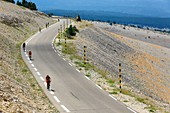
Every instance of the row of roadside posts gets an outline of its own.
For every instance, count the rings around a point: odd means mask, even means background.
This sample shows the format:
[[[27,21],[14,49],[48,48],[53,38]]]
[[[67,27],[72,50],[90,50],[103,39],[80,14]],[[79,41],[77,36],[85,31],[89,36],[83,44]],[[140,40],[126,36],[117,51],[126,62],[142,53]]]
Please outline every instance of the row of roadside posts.
[[[58,30],[59,36],[59,45],[61,42],[61,38],[63,37],[63,33],[62,32],[67,28],[69,24],[68,23],[69,20],[67,18],[66,22],[66,26],[65,23],[65,21],[63,21],[63,27],[61,24],[60,27]],[[66,37],[65,40],[65,48],[67,51],[66,45],[67,47],[66,42]],[[71,24],[71,20],[70,18],[70,22]]]
[[[122,91],[122,70],[121,72],[122,68],[121,63],[119,63],[118,70],[119,84],[120,94]],[[84,46],[84,62],[85,66],[87,62],[86,49],[87,51],[87,46]]]
[[[121,63],[119,63],[118,70],[119,84],[120,94],[122,91],[122,70],[121,72],[122,68]],[[61,24],[60,26],[60,29],[58,29],[58,33],[60,34],[59,39],[59,45],[61,42],[61,37],[64,37],[62,36],[63,34],[62,33],[65,29],[65,20],[63,23],[63,28]],[[86,66],[87,62],[87,57],[86,52],[87,54],[86,50],[87,52],[87,46],[84,46],[84,63]],[[67,44],[66,43],[67,39],[65,37],[65,51],[67,51]],[[68,18],[66,22],[67,25],[66,25],[68,28]],[[71,24],[71,19],[70,22]]]

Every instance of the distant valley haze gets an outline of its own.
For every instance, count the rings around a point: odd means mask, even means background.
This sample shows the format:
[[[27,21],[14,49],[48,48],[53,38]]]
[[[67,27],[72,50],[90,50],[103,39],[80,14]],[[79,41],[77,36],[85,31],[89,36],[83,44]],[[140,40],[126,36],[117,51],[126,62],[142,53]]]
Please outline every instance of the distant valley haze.
[[[160,17],[170,17],[170,0],[28,0],[36,3],[37,7],[40,11],[49,10],[61,9],[64,10],[86,10],[103,11],[108,11],[124,13],[129,14],[133,14],[145,16]]]

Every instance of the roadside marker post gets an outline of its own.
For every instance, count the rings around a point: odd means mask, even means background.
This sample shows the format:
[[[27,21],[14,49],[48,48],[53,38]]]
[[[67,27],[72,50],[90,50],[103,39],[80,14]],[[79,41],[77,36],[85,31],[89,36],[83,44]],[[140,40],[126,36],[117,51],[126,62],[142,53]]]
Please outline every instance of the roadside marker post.
[[[60,29],[58,29],[59,37],[59,45],[60,43]]]
[[[65,21],[63,21],[63,31],[65,31]]]
[[[65,50],[67,53],[67,48],[66,39],[65,37]]]
[[[66,23],[66,28],[68,28],[68,17]]]
[[[84,64],[86,64],[86,52],[87,46],[84,46]]]
[[[122,79],[121,70],[122,66],[121,68],[121,63],[119,63],[119,73],[118,71],[119,78],[119,82],[120,94],[122,91]]]
[[[62,25],[60,25],[61,34],[60,35],[62,39]]]

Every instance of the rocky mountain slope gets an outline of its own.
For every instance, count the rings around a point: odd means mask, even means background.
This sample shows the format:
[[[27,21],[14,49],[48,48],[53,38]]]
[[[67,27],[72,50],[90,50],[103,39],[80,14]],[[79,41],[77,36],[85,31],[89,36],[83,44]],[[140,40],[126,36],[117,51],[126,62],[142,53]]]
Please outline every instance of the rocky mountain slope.
[[[55,21],[48,17],[44,14],[36,11],[34,12],[23,7],[20,7],[16,5],[2,1],[0,1],[0,112],[7,113],[17,113],[15,112],[22,113],[47,113],[54,112],[56,113],[57,111],[47,98],[46,96],[43,92],[34,78],[34,77],[26,66],[21,57],[20,52],[20,45],[28,38],[36,32],[37,32],[39,27],[44,28],[46,23],[48,22],[51,24],[55,22]]]
[[[166,34],[162,34],[160,33],[147,30],[137,29],[130,27],[128,29],[124,29],[124,26],[119,25],[115,25],[111,26],[105,23],[97,23],[93,22],[94,25],[81,30],[77,36],[77,40],[75,44],[77,45],[77,51],[80,56],[83,56],[83,46],[86,45],[87,47],[87,57],[93,64],[110,73],[106,77],[113,78],[118,78],[118,66],[120,62],[122,65],[122,70],[123,84],[127,84],[131,87],[133,87],[133,91],[147,96],[157,101],[157,103],[162,103],[158,105],[163,107],[167,111],[169,111],[170,101],[170,83],[169,85],[170,79],[170,58],[170,49],[165,47],[168,47],[168,41],[170,41],[170,36]],[[132,36],[134,37],[129,37]]]

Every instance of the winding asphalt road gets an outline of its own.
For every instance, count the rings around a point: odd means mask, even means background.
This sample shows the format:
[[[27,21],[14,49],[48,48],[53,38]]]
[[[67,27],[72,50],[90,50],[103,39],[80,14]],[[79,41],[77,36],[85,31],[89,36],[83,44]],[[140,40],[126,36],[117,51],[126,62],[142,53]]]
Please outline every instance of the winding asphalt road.
[[[68,112],[75,113],[134,113],[136,112],[132,109],[126,106],[122,103],[116,100],[115,98],[98,86],[93,82],[82,74],[79,70],[76,69],[73,64],[69,63],[67,60],[63,59],[61,55],[59,53],[54,47],[52,42],[54,41],[54,37],[57,35],[58,29],[63,22],[63,21],[67,21],[63,19],[59,22],[55,24],[46,29],[44,29],[40,32],[37,33],[26,41],[27,45],[26,50],[31,50],[33,53],[32,59],[31,61],[28,59],[27,52],[21,52],[24,60],[31,71],[47,96],[57,109],[62,113]],[[54,91],[47,91],[44,79],[47,74],[49,74],[52,80],[51,87]]]

